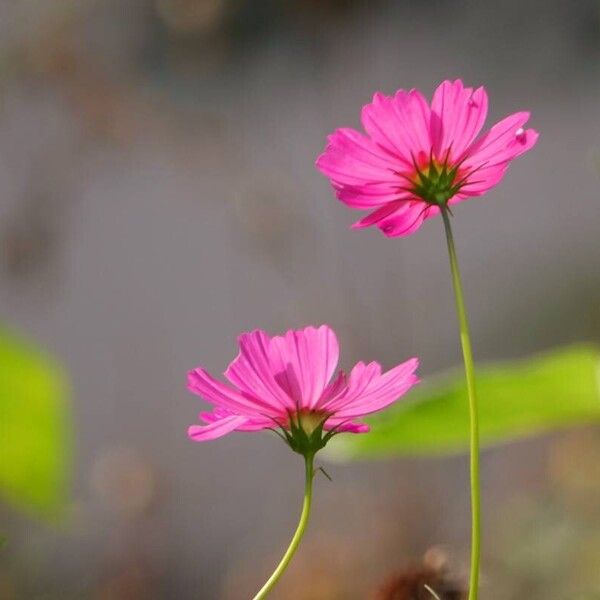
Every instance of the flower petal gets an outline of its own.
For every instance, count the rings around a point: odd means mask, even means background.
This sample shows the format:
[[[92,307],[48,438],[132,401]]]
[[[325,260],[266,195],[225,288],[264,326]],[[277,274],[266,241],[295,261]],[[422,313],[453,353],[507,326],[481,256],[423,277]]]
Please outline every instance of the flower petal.
[[[419,159],[421,154],[429,156],[432,146],[430,131],[430,125],[431,111],[426,99],[418,90],[413,89],[408,92],[399,89],[393,97],[393,102],[399,130],[406,141],[407,154],[406,158],[413,162],[413,156]]]
[[[477,167],[481,165],[488,167],[505,163],[519,156],[534,146],[537,141],[539,134],[533,129],[524,130],[523,127],[529,118],[530,112],[519,112],[511,115],[496,124],[485,134],[474,143],[467,151],[468,158],[464,162],[464,169]]]
[[[366,433],[370,431],[370,426],[365,423],[356,422],[346,419],[334,418],[329,419],[324,426],[325,431],[335,429],[339,433]]]
[[[346,379],[346,375],[344,371],[340,371],[335,379],[327,386],[323,392],[319,401],[319,407],[327,406],[327,403],[337,396],[346,389],[347,385]]]
[[[270,359],[275,368],[279,371],[278,380],[280,384],[293,399],[296,407],[303,408],[314,408],[322,397],[333,374],[337,365],[339,357],[339,347],[337,339],[332,329],[325,324],[318,328],[308,326],[304,329],[288,331],[284,336],[276,336],[272,338],[269,350]]]
[[[481,87],[474,91],[470,88],[465,88],[461,80],[457,80],[453,82],[445,81],[436,89],[432,100],[431,113],[431,133],[434,155],[442,162],[447,156],[450,161],[462,155],[464,151],[472,142],[481,130],[487,115],[488,100],[485,90]]]
[[[407,200],[412,196],[412,192],[406,189],[399,177],[396,185],[385,184],[381,185],[376,183],[352,186],[348,185],[334,185],[335,194],[338,199],[351,208],[358,209],[372,209],[376,207],[380,207],[386,203],[401,200]]]
[[[287,390],[282,387],[276,378],[281,369],[279,365],[273,366],[269,350],[271,340],[265,332],[258,330],[240,335],[238,340],[240,348],[239,354],[229,366],[225,373],[226,377],[239,388],[245,397],[253,398],[263,405],[266,414],[282,414],[295,407],[295,402]]]
[[[188,372],[188,388],[191,392],[201,396],[206,400],[218,406],[225,408],[233,413],[248,416],[262,413],[269,414],[277,414],[273,408],[258,398],[249,398],[212,377],[207,371],[200,367]]]
[[[351,227],[354,229],[365,228],[374,225],[397,211],[403,206],[407,204],[406,201],[395,201],[393,202],[389,202],[356,222]]]
[[[507,163],[483,168],[475,172],[468,178],[466,183],[461,188],[459,196],[463,197],[468,197],[479,196],[498,184],[502,179],[507,169]]]
[[[329,135],[327,149],[317,158],[316,167],[334,182],[346,185],[359,185],[375,181],[382,183],[397,183],[398,179],[394,172],[403,167],[402,163],[392,157],[384,150],[367,137],[355,130],[348,128],[342,128]]]
[[[352,368],[345,387],[341,389],[337,395],[332,395],[326,402],[324,401],[320,404],[319,408],[336,416],[338,410],[346,406],[348,403],[361,396],[370,384],[381,376],[381,365],[374,361],[367,364],[360,361]]]
[[[414,201],[416,202],[405,203],[395,212],[388,217],[384,218],[377,222],[377,227],[388,237],[408,236],[418,230],[427,216],[430,206],[421,201]]]
[[[418,359],[412,358],[381,375],[370,379],[365,387],[358,393],[345,398],[338,404],[344,404],[336,409],[335,418],[353,418],[368,414],[382,409],[394,402],[405,393],[419,381],[414,373],[418,367]]]
[[[188,437],[194,441],[209,441],[223,436],[244,425],[248,419],[242,416],[235,415],[219,419],[207,425],[193,425],[188,428]]]
[[[419,99],[414,95],[403,93],[390,97],[378,92],[374,94],[372,102],[364,106],[361,113],[361,120],[364,128],[373,141],[404,163],[406,167],[412,168],[411,147],[411,141],[420,137],[407,131],[407,127],[414,127],[414,120],[406,119],[405,112],[411,111],[408,105],[418,103]],[[413,111],[423,116],[424,112],[418,111],[418,107],[414,105]],[[397,108],[397,104],[401,105],[400,111]],[[403,113],[402,107],[406,107]]]
[[[246,417],[246,423],[236,428],[239,431],[255,431],[273,427],[283,422],[282,420],[272,419],[261,417]],[[207,424],[211,424],[224,418],[232,416],[240,416],[220,407],[216,407],[213,411],[207,412],[201,412],[199,415],[200,420]]]

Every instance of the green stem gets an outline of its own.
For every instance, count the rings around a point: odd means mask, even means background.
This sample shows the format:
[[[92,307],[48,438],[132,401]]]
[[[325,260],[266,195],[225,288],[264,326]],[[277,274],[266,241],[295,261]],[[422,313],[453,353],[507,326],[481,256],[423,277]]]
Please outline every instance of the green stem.
[[[314,474],[314,455],[309,454],[305,456],[305,484],[304,499],[299,523],[290,543],[283,557],[273,573],[258,593],[254,596],[253,600],[261,600],[265,598],[276,584],[286,569],[297,549],[304,534],[309,519],[312,497],[312,485]]]
[[[470,424],[470,466],[472,522],[470,579],[469,590],[469,600],[477,600],[479,583],[480,545],[480,529],[481,521],[480,510],[479,435],[478,408],[476,396],[474,365],[472,353],[468,322],[463,294],[460,274],[451,227],[448,208],[444,206],[441,210],[446,236],[456,304],[469,402]]]

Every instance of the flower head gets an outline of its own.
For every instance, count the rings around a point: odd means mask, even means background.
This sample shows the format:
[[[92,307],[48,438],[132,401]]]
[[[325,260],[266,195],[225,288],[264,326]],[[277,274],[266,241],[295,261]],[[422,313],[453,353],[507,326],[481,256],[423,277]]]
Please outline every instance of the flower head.
[[[330,179],[338,199],[352,208],[373,211],[352,226],[358,229],[375,225],[388,237],[408,235],[416,231],[426,219],[440,213],[440,208],[457,203],[470,197],[480,196],[500,182],[510,162],[531,148],[537,142],[538,132],[524,127],[529,118],[529,112],[515,113],[498,122],[486,133],[478,137],[487,115],[488,99],[483,86],[475,90],[463,86],[462,81],[443,81],[436,90],[430,105],[418,90],[399,90],[391,97],[376,93],[371,104],[363,106],[362,123],[367,135],[350,128],[337,129],[328,139],[328,145],[316,162],[317,168]]]
[[[200,367],[188,372],[188,389],[215,405],[213,411],[199,414],[205,425],[192,425],[188,431],[189,438],[196,441],[212,440],[234,431],[276,430],[294,450],[302,454],[312,454],[324,446],[334,434],[343,432],[360,433],[368,431],[368,426],[356,420],[365,415],[382,409],[395,401],[418,382],[415,372],[419,362],[415,357],[384,373],[377,362],[357,363],[347,376],[342,370],[332,379],[338,363],[339,348],[336,336],[330,327],[323,325],[318,328],[312,327],[289,331],[283,335],[271,337],[259,329],[239,336],[240,352],[224,373],[231,385],[222,384]]]

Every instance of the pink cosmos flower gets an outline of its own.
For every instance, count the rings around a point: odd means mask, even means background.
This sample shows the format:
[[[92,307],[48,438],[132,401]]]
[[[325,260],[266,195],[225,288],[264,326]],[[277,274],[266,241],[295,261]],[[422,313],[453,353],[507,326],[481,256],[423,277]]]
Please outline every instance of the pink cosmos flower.
[[[211,412],[201,413],[199,418],[206,424],[190,426],[188,436],[195,441],[212,440],[234,431],[277,430],[294,450],[303,454],[316,452],[336,433],[345,432],[360,433],[368,431],[368,426],[356,420],[365,415],[382,409],[395,401],[418,382],[415,372],[419,362],[415,357],[384,373],[377,362],[355,364],[348,377],[342,371],[332,380],[338,362],[339,348],[336,336],[330,327],[323,325],[318,328],[312,327],[289,331],[283,335],[271,337],[261,330],[244,333],[239,337],[240,352],[224,374],[232,385],[221,383],[200,367],[188,373],[188,389],[216,406]]]
[[[372,102],[362,108],[362,124],[368,135],[349,128],[338,129],[328,137],[328,145],[316,162],[317,168],[330,179],[338,199],[352,208],[373,211],[352,226],[357,229],[375,225],[388,237],[409,235],[419,229],[424,220],[440,213],[440,206],[452,205],[468,198],[481,195],[499,183],[512,160],[533,147],[539,137],[537,131],[523,128],[531,115],[527,112],[517,112],[501,120],[482,136],[478,136],[486,118],[488,103],[487,93],[482,86],[475,90],[464,86],[461,80],[443,82],[436,90],[430,105],[419,90],[399,90],[391,97],[376,92]]]

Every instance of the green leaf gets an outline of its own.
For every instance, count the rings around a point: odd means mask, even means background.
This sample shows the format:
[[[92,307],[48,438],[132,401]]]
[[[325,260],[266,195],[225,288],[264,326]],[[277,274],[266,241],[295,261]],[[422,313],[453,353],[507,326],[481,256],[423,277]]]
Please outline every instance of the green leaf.
[[[70,448],[70,426],[67,383],[61,369],[52,359],[35,347],[0,328],[0,496],[14,506],[36,515],[48,518],[56,517],[65,506],[67,496]]]
[[[501,443],[561,428],[592,422],[600,422],[600,348],[592,345],[575,345],[519,361],[476,366],[477,391],[479,400],[481,446]],[[420,384],[403,399],[388,410],[367,419],[372,428],[370,433],[362,435],[338,435],[327,449],[330,458],[344,460],[412,455],[430,455],[462,452],[468,449],[469,435],[468,403],[464,375],[460,369]]]

